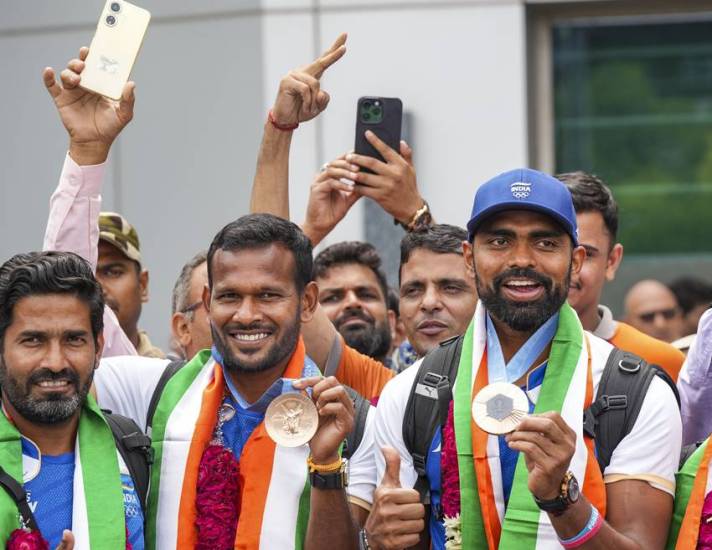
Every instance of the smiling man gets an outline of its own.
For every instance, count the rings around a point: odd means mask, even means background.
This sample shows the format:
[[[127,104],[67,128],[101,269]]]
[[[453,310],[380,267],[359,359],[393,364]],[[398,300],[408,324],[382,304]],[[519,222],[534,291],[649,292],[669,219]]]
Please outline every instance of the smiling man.
[[[20,510],[24,521],[36,523],[34,535],[61,549],[82,548],[126,548],[143,549],[143,510],[128,469],[119,453],[105,416],[89,393],[102,350],[103,302],[101,290],[88,263],[74,254],[47,252],[14,256],[0,268],[0,385],[2,389],[2,412],[0,416],[0,464],[5,472],[24,489],[29,507]],[[20,528],[17,504],[0,490],[0,541],[4,548],[12,532]],[[7,488],[7,478],[2,478],[0,484]],[[16,542],[6,547],[19,549]]]
[[[613,447],[609,463],[597,463],[599,447],[584,432],[582,412],[593,399],[613,348],[603,340],[585,333],[577,316],[566,302],[572,277],[580,273],[586,251],[578,244],[576,219],[570,193],[560,181],[540,172],[523,168],[504,173],[481,185],[476,193],[464,249],[466,265],[475,278],[480,302],[464,337],[450,341],[390,382],[382,393],[376,415],[376,442],[384,454],[376,456],[379,475],[383,476],[364,533],[371,548],[445,548],[447,538],[460,538],[460,548],[542,549],[579,548],[583,549],[654,550],[664,548],[672,507],[681,436],[680,414],[671,388],[656,376],[649,385],[635,427]],[[425,436],[425,455],[415,451],[412,442]]]

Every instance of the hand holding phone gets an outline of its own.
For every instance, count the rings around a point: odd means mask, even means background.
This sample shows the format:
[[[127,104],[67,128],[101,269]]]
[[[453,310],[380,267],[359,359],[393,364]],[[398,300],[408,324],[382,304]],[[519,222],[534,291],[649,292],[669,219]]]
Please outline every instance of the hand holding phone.
[[[100,164],[106,160],[111,144],[121,131],[133,119],[134,97],[134,82],[129,82],[123,87],[120,101],[116,101],[95,93],[82,89],[79,85],[85,69],[85,62],[90,50],[84,47],[80,49],[78,57],[69,61],[65,70],[61,72],[61,84],[57,81],[54,70],[48,67],[43,70],[44,83],[54,103],[61,120],[70,137],[70,157],[80,165]]]
[[[365,133],[368,129],[372,132],[391,149],[399,151],[400,145],[402,121],[402,101],[398,98],[372,97],[360,97],[357,103],[357,111],[355,153],[361,155],[371,157],[385,162],[384,156],[366,139]],[[374,173],[368,168],[364,167],[364,171]]]
[[[128,79],[142,44],[151,16],[148,11],[123,0],[108,0],[105,5],[99,20],[95,34],[90,46],[89,54],[85,61],[86,65],[81,77],[80,86],[85,89],[118,101]]]

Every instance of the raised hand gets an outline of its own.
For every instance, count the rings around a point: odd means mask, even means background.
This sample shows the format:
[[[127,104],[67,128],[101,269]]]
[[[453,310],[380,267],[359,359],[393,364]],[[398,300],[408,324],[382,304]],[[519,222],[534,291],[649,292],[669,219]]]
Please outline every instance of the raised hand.
[[[402,488],[400,481],[400,456],[395,449],[388,447],[381,448],[386,464],[386,468],[380,484],[374,493],[373,505],[365,526],[369,545],[372,549],[399,550],[417,545],[420,539],[420,534],[425,528],[425,509],[416,490]]]
[[[303,67],[291,71],[281,80],[277,97],[272,110],[272,115],[278,125],[287,127],[310,120],[326,109],[330,99],[329,95],[320,88],[320,79],[325,71],[346,53],[346,34],[341,34],[327,51],[311,63]]]
[[[79,164],[98,164],[105,160],[112,143],[122,130],[133,119],[135,83],[129,81],[125,86],[120,100],[116,101],[83,89],[79,86],[89,49],[84,47],[80,49],[78,58],[70,60],[60,76],[61,84],[57,81],[55,72],[51,67],[44,68],[43,77],[45,85],[54,102],[62,122],[70,136],[70,155]]]
[[[542,500],[550,500],[559,496],[562,481],[569,468],[576,447],[576,434],[566,423],[559,413],[553,412],[548,412],[537,415],[529,416],[523,419],[516,430],[507,436],[507,441],[511,449],[524,453],[525,463],[528,470],[528,488],[533,495]]]
[[[412,150],[404,140],[400,142],[400,154],[391,148],[370,131],[366,131],[366,138],[382,156],[386,162],[367,156],[352,154],[347,155],[346,160],[354,165],[371,170],[373,174],[364,171],[354,172],[346,176],[357,184],[354,189],[358,194],[369,197],[379,203],[382,208],[400,222],[406,224],[410,222],[417,211],[425,204],[418,190],[416,174],[412,161]]]
[[[341,384],[333,377],[317,377],[306,378],[293,382],[294,388],[302,390],[312,387],[312,398],[316,404],[319,415],[319,428],[310,443],[312,459],[316,464],[330,464],[338,460],[340,445],[352,430],[354,425],[354,407],[352,399]]]
[[[348,163],[344,155],[326,165],[317,175],[311,186],[305,222],[301,225],[304,232],[315,247],[343,219],[350,209],[361,196],[353,191],[353,186],[342,182],[341,178],[348,178],[349,174],[359,170],[358,166]]]
[[[75,539],[73,533],[69,530],[64,529],[63,533],[62,538],[59,544],[56,548],[56,550],[73,550],[75,545]]]

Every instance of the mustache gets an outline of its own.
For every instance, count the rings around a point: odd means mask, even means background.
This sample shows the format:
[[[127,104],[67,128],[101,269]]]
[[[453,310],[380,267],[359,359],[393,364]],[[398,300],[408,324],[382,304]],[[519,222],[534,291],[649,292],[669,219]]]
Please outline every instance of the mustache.
[[[70,369],[66,368],[59,371],[53,371],[47,368],[40,368],[35,371],[28,377],[27,382],[28,386],[31,385],[47,381],[66,380],[77,388],[79,385],[79,377],[77,373]]]
[[[505,281],[510,278],[519,277],[530,279],[542,285],[548,293],[553,287],[553,282],[551,278],[547,277],[531,268],[512,268],[494,277],[492,285],[495,291],[499,292]]]
[[[370,324],[374,324],[374,319],[369,315],[365,311],[357,309],[352,309],[346,311],[339,316],[334,322],[334,324],[337,329],[347,322],[354,319],[358,319]]]

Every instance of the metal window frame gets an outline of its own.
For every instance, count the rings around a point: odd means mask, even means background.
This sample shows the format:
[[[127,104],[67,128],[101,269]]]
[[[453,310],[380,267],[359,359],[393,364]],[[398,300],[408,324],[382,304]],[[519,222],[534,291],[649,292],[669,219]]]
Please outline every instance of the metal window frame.
[[[556,169],[555,146],[555,129],[552,36],[552,27],[560,22],[609,25],[613,23],[628,24],[632,22],[687,21],[701,17],[712,18],[712,6],[708,0],[591,0],[567,1],[544,0],[526,0],[528,106],[529,156],[532,166],[552,174]]]

